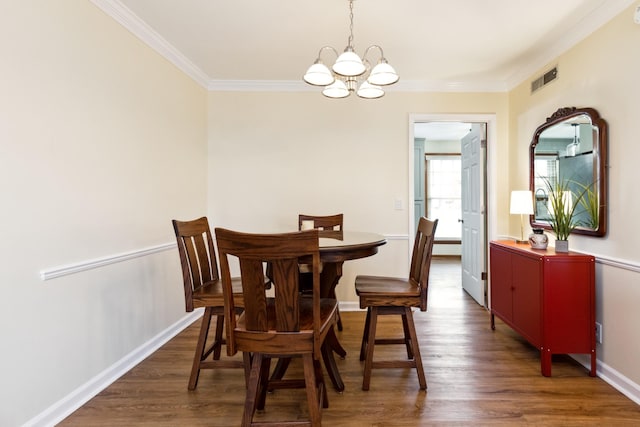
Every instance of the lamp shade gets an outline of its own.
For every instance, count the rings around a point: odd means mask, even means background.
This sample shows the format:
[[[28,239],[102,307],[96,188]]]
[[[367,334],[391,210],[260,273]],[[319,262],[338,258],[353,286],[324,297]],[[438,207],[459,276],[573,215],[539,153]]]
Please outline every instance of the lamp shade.
[[[332,83],[336,80],[328,67],[321,62],[318,61],[309,67],[303,78],[305,82],[312,85],[321,86],[325,86]]]
[[[527,190],[521,190],[517,191],[511,191],[510,208],[510,214],[522,214],[531,215],[534,213],[533,208],[533,201],[532,192]]]
[[[322,92],[326,97],[333,98],[343,98],[349,96],[349,91],[345,83],[341,79],[336,79],[333,83],[325,87],[325,88]]]
[[[362,74],[366,71],[366,67],[359,56],[354,52],[348,48],[337,58],[337,59],[332,68],[334,72],[340,75],[350,77],[354,76],[358,76]]]
[[[399,77],[391,65],[388,64],[384,57],[372,70],[367,80],[370,83],[374,85],[389,85],[394,83],[398,81]]]
[[[385,94],[381,87],[374,85],[370,84],[368,81],[364,81],[360,86],[356,92],[358,96],[363,98],[370,99],[374,99],[382,97]]]

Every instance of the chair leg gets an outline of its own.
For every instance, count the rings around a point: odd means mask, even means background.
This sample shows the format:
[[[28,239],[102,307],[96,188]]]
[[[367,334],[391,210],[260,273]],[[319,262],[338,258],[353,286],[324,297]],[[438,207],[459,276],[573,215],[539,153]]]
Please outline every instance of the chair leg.
[[[260,376],[260,380],[258,392],[258,401],[256,406],[258,410],[263,410],[265,406],[269,380],[268,381],[271,361],[271,357],[263,356],[261,365]]]
[[[412,311],[410,307],[405,307],[405,315],[407,319],[408,329],[411,341],[411,345],[413,352],[414,359],[420,386],[420,389],[425,390],[427,389],[427,385],[423,367],[415,325],[412,314]]]
[[[224,315],[217,315],[216,324],[215,336],[215,340],[213,346],[213,360],[219,360],[221,355],[221,351],[222,345],[225,342],[223,337],[224,325]]]
[[[207,307],[203,315],[201,325],[199,336],[195,351],[191,373],[188,385],[188,390],[194,390],[196,387],[198,382],[201,362],[205,353],[205,348],[213,312],[213,307]]]
[[[261,379],[260,374],[262,370],[263,360],[263,355],[260,353],[253,353],[248,385],[246,392],[246,396],[242,421],[242,427],[250,427],[257,405]]]
[[[245,386],[248,390],[251,369],[252,357],[253,357],[251,353],[249,352],[243,352],[243,362],[245,374]]]
[[[369,331],[370,323],[371,307],[368,307],[367,310],[364,329],[362,339],[360,354],[359,359],[360,361],[364,361],[366,356],[367,344],[367,340]]]
[[[321,414],[320,407],[322,402],[320,402],[317,387],[318,385],[316,375],[316,369],[312,353],[302,355],[303,360],[305,383],[309,414],[311,426],[321,426]],[[320,384],[320,388],[324,388],[324,384]],[[321,391],[322,395],[325,392]]]
[[[314,359],[314,366],[316,379],[316,383],[318,388],[322,387],[322,407],[326,409],[329,407],[329,402],[327,393],[327,389],[326,385],[324,381],[322,367],[319,360]]]
[[[373,356],[375,344],[375,337],[377,324],[378,308],[376,307],[369,307],[370,315],[368,311],[369,323],[369,328],[367,338],[367,345],[363,379],[362,390],[369,390],[371,375],[372,368],[373,364]]]
[[[283,378],[290,363],[292,358],[282,357],[278,359],[278,360],[270,378],[270,380],[279,380]]]
[[[401,316],[402,318],[404,337],[405,344],[407,353],[407,359],[412,360],[414,357],[412,350],[411,339],[411,334],[410,334],[408,322],[406,314],[402,314]]]

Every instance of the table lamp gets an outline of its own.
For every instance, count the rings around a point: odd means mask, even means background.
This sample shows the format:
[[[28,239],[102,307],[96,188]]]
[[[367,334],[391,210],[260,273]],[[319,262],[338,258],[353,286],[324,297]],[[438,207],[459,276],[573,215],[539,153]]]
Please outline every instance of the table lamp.
[[[510,214],[520,214],[521,218],[521,240],[516,239],[516,243],[527,243],[527,240],[524,239],[524,215],[533,215],[533,199],[532,192],[527,190],[521,190],[517,191],[511,191],[510,208]]]

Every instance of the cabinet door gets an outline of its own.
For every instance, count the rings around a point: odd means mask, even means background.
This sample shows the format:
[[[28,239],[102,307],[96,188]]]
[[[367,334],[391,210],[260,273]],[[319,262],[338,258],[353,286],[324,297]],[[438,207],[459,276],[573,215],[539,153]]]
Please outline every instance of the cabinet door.
[[[545,345],[555,353],[588,353],[595,348],[594,291],[594,267],[595,261],[575,257],[570,259],[550,259],[545,261],[545,289],[544,293],[545,317],[544,321]]]
[[[539,259],[513,254],[512,258],[513,280],[514,285],[513,296],[513,320],[514,326],[533,346],[540,347],[542,335],[542,320],[541,316],[542,298],[542,264],[541,259]]]
[[[513,319],[512,304],[512,282],[511,253],[505,250],[492,246],[491,245],[490,250],[491,282],[490,280],[491,292],[491,308],[492,312],[511,325]]]

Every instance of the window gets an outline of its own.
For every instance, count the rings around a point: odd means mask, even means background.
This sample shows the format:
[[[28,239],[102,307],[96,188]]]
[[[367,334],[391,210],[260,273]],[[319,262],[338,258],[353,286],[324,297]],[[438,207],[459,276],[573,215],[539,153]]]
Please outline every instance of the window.
[[[438,218],[439,222],[436,232],[435,239],[441,241],[452,240],[457,241],[461,240],[461,227],[458,221],[461,217],[461,154],[426,154],[426,187],[427,217],[432,218]]]
[[[536,154],[534,162],[534,169],[536,172],[536,176],[534,176],[534,188],[535,204],[534,208],[536,220],[550,220],[550,215],[548,205],[549,201],[548,186],[555,186],[558,180],[558,159],[557,154]]]

